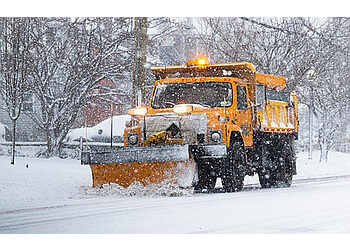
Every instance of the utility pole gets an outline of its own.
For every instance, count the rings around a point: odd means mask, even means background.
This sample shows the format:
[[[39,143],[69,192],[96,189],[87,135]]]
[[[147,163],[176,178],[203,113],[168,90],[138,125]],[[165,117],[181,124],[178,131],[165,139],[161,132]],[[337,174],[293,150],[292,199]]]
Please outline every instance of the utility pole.
[[[145,90],[146,72],[145,68],[147,52],[147,17],[134,17],[134,52],[133,75],[132,98],[132,106],[135,107],[143,105],[146,103],[145,98]]]

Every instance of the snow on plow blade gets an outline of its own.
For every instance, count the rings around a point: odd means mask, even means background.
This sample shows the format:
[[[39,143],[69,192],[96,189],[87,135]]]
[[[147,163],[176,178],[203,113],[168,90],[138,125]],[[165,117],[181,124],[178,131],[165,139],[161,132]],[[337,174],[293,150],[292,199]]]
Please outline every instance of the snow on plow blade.
[[[93,180],[93,187],[105,184],[115,183],[123,187],[127,187],[136,182],[140,182],[144,185],[148,185],[154,183],[160,183],[165,181],[169,181],[182,187],[187,187],[191,186],[195,170],[195,163],[193,159],[190,155],[188,145],[170,145],[166,146],[161,146],[126,148],[117,148],[100,151],[88,152],[82,152],[81,164],[89,164],[92,172]]]

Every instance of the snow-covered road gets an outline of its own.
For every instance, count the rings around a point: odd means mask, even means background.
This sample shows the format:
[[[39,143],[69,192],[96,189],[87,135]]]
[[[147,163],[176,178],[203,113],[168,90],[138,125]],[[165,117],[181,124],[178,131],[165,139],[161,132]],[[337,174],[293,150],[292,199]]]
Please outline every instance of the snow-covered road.
[[[287,189],[274,189],[266,190],[247,187],[243,192],[227,194],[223,193],[213,194],[195,194],[190,197],[137,197],[101,197],[88,199],[68,200],[49,204],[45,206],[29,206],[25,208],[10,209],[0,212],[0,233],[159,233],[350,233],[350,205],[349,201],[350,193],[350,176],[345,176],[341,178],[331,178],[305,181],[298,183]]]
[[[36,166],[37,159],[26,169],[19,168],[22,158],[16,166],[2,166],[3,175],[0,179],[1,190],[0,201],[0,233],[145,233],[216,233],[220,234],[227,233],[350,233],[350,172],[349,155],[334,153],[336,161],[326,164],[310,163],[306,161],[304,155],[300,156],[298,162],[298,175],[290,188],[276,189],[260,189],[255,177],[246,178],[246,186],[242,192],[233,193],[194,194],[189,192],[179,197],[149,196],[97,195],[88,188],[91,182],[88,168],[77,165],[75,161],[65,160],[67,165],[61,165],[64,161],[56,159],[57,167],[47,166],[42,161]],[[50,177],[44,170],[50,167]]]

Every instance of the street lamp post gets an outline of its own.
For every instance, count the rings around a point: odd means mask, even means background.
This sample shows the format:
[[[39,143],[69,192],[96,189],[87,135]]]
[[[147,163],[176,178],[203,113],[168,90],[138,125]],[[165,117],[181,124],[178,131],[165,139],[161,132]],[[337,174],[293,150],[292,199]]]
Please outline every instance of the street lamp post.
[[[314,105],[313,90],[313,86],[316,85],[316,84],[318,77],[316,70],[313,66],[306,72],[306,76],[308,80],[310,88],[310,95],[309,114],[309,145],[308,160],[312,160],[312,147],[313,129],[312,131],[313,123],[313,109]]]

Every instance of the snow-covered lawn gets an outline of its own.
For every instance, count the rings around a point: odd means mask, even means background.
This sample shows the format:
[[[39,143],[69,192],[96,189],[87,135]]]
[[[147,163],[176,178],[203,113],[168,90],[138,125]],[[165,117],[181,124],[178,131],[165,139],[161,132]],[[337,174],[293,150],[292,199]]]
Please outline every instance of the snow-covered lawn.
[[[10,165],[10,157],[0,157],[0,201],[1,207],[8,205],[23,204],[28,204],[39,201],[45,201],[49,203],[53,200],[70,198],[79,192],[79,186],[91,186],[91,174],[89,166],[85,165],[80,165],[78,160],[53,158],[47,159],[23,157],[16,158],[15,165]]]

